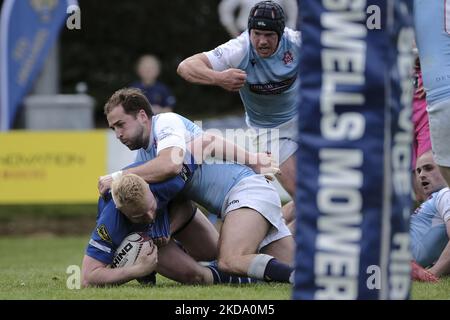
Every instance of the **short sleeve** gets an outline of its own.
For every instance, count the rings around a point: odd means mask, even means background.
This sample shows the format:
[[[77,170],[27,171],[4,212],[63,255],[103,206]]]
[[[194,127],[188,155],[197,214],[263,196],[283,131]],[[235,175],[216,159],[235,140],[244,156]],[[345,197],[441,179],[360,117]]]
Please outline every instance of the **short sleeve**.
[[[111,199],[102,209],[101,213],[99,215],[96,226],[92,233],[86,249],[86,255],[91,257],[108,265],[112,263],[115,251],[125,237],[131,230],[125,225],[121,219],[113,201]]]
[[[155,138],[157,142],[157,155],[163,150],[172,147],[177,147],[181,148],[185,153],[186,149],[186,143],[185,138],[186,132],[186,128],[183,122],[176,114],[172,113],[164,113],[159,115],[157,121],[155,121]]]
[[[240,36],[225,43],[208,52],[204,52],[210,62],[214,71],[223,71],[230,68],[237,68],[245,57],[247,56],[249,48],[249,39],[248,32],[244,31]]]
[[[450,191],[447,187],[438,193],[436,201],[436,208],[439,213],[445,222],[447,222],[450,218]]]

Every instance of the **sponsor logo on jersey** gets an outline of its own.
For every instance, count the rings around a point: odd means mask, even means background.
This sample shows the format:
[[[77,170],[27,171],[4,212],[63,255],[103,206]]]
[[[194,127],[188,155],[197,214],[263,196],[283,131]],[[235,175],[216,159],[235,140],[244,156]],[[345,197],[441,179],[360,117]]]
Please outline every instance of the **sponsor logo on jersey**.
[[[228,203],[226,207],[228,208],[230,206],[234,204],[238,204],[239,202],[239,200],[232,200],[232,201]]]
[[[107,230],[105,225],[103,224],[98,227],[97,228],[97,232],[101,239],[107,242],[112,243],[112,240]]]
[[[158,140],[160,141],[172,135],[174,131],[175,130],[171,127],[167,126],[168,127],[163,128],[159,134],[158,136]]]
[[[249,87],[250,90],[255,93],[265,95],[274,95],[279,94],[285,91],[290,88],[295,81],[297,77],[297,73],[294,76],[288,79],[284,80],[280,82],[276,82],[263,84],[250,84]]]
[[[221,58],[223,54],[223,50],[221,48],[217,48],[213,50],[213,54],[218,58]]]

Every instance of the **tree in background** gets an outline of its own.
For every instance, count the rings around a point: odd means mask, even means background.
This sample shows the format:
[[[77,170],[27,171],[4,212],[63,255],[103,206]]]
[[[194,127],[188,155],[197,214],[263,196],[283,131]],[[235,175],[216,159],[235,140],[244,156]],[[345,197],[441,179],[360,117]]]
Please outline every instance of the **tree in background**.
[[[63,93],[73,93],[77,82],[85,82],[89,87],[88,93],[97,100],[96,113],[97,126],[106,126],[102,112],[103,105],[108,97],[116,90],[127,85],[134,80],[134,63],[141,54],[150,52],[160,57],[162,64],[161,80],[171,87],[177,99],[177,112],[192,117],[203,117],[241,111],[239,96],[214,87],[193,86],[185,83],[176,73],[176,68],[181,61],[194,53],[213,47],[227,40],[228,35],[220,23],[217,13],[218,1],[190,0],[153,1],[139,0],[128,1],[110,0],[91,1],[87,0],[78,0],[81,11],[81,30],[63,30],[61,40],[61,86]]]

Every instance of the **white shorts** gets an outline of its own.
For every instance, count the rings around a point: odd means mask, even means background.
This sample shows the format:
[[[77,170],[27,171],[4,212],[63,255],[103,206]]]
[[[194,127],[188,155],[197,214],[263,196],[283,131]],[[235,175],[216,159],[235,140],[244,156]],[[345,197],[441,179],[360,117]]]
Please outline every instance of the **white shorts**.
[[[262,175],[254,175],[243,179],[230,190],[226,196],[222,209],[221,217],[223,221],[229,212],[243,207],[247,207],[259,212],[262,216],[270,222],[271,226],[268,233],[261,243],[259,249],[277,240],[292,235],[286,224],[281,212],[281,203],[280,198],[274,186]]]
[[[274,128],[262,128],[249,125],[249,127],[255,131],[255,135],[252,136],[253,146],[259,152],[271,152],[273,159],[280,165],[287,160],[290,156],[294,154],[298,148],[297,136],[298,134],[298,118],[294,116],[294,118]]]
[[[450,136],[450,100],[448,100],[429,105],[428,104],[427,109],[429,120],[430,134],[432,146],[434,160],[437,164],[441,166],[450,167],[450,144],[448,140],[447,140]]]

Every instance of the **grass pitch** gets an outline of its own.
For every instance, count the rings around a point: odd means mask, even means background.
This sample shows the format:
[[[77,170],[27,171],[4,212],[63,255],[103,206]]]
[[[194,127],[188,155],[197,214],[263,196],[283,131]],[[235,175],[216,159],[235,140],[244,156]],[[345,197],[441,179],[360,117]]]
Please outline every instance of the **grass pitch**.
[[[119,287],[76,289],[68,289],[67,282],[72,272],[67,273],[68,266],[80,266],[84,252],[89,236],[67,237],[58,237],[46,235],[41,236],[19,237],[0,237],[0,268],[1,272],[0,283],[0,299],[136,299],[159,300],[209,300],[213,299],[230,300],[286,300],[291,298],[291,287],[286,284],[262,284],[237,286],[229,285],[193,286],[182,285],[158,275],[156,287],[144,287],[133,281]],[[450,277],[442,280],[437,284],[413,283],[412,299],[450,299]]]
[[[132,299],[169,300],[208,300],[215,299],[238,300],[244,299],[255,300],[285,300],[291,298],[291,289],[289,285],[283,284],[229,285],[191,286],[183,285],[158,275],[156,286],[150,287],[142,286],[135,280],[121,286],[105,288],[68,289],[67,284],[69,277],[75,273],[66,270],[71,266],[81,266],[82,259],[89,236],[69,237],[57,237],[46,235],[21,238],[17,237],[0,237],[0,268],[1,272],[0,283],[0,299]]]

